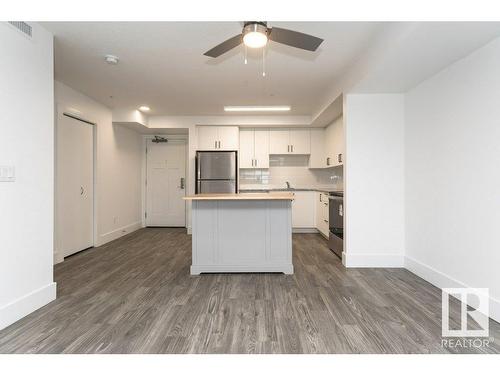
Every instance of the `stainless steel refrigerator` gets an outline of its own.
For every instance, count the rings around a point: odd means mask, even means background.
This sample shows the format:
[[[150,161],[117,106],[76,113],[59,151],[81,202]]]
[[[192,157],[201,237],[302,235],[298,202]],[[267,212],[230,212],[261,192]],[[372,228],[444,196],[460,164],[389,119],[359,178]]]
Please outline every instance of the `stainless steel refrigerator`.
[[[209,193],[237,193],[237,180],[238,176],[237,169],[237,151],[196,151],[196,194]]]

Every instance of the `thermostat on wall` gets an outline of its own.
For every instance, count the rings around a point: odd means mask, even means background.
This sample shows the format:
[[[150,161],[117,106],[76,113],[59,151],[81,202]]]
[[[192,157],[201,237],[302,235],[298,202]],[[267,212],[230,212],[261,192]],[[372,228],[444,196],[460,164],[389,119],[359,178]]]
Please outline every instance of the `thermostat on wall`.
[[[14,166],[0,166],[0,182],[14,182],[15,180],[15,170]]]

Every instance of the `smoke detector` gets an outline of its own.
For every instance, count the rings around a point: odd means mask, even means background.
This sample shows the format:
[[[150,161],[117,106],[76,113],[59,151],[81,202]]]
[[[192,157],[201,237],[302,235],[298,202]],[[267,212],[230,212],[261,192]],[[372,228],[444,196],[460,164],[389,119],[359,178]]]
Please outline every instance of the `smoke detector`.
[[[105,55],[104,57],[106,62],[111,65],[117,65],[119,61],[119,58],[117,56],[111,55]]]

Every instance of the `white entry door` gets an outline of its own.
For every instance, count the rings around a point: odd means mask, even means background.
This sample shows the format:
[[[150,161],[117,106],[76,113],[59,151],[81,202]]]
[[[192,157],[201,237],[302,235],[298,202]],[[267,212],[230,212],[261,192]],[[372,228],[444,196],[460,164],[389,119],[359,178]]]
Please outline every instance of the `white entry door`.
[[[146,207],[146,226],[158,226],[181,227],[185,227],[185,202],[183,199],[186,189],[185,177],[186,161],[186,145],[184,141],[171,140],[163,143],[155,143],[148,139],[147,144],[147,166]]]
[[[56,195],[57,209],[57,250],[64,257],[93,246],[93,211],[94,192],[93,169],[93,125],[61,114],[58,119],[57,132],[57,153],[56,157],[57,189]]]

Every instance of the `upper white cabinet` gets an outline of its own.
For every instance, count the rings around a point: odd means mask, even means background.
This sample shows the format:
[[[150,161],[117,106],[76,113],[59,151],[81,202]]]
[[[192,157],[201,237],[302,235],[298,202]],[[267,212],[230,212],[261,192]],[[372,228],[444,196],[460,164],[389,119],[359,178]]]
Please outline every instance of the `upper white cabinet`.
[[[311,136],[309,129],[270,129],[270,154],[310,154],[311,150],[310,138]]]
[[[198,126],[198,150],[223,150],[230,151],[239,149],[239,130],[237,126]]]
[[[310,154],[311,150],[310,145],[310,129],[290,129],[290,138],[291,154]]]
[[[325,128],[316,128],[311,130],[311,149],[309,161],[309,168],[327,168],[327,157],[325,151],[325,144],[326,146],[325,137]]]
[[[198,132],[197,138],[198,146],[197,145],[198,150],[213,150],[217,149],[217,144],[218,138],[217,131],[217,127],[211,126],[200,126],[197,128]]]
[[[343,117],[341,116],[333,122],[326,128],[325,133],[325,145],[326,163],[328,167],[342,165],[344,160],[344,136]]]
[[[270,129],[270,154],[285,154],[289,153],[290,149],[290,145],[289,130],[287,129]]]
[[[255,168],[269,168],[269,146],[270,142],[269,137],[269,130],[267,129],[259,130],[261,129],[254,129],[254,148]]]
[[[269,129],[246,129],[242,128],[239,134],[240,138],[239,147],[239,160],[240,168],[269,168]]]

